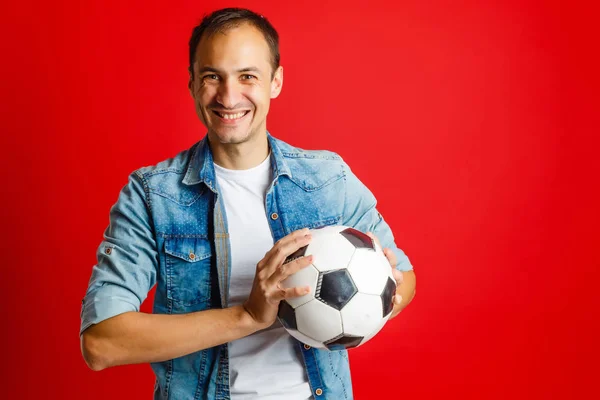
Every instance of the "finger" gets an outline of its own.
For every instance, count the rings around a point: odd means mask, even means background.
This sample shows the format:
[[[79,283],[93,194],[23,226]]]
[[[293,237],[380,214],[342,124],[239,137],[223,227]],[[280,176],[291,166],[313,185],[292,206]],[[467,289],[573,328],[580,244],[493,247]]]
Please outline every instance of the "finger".
[[[394,295],[393,299],[393,303],[396,305],[400,305],[402,301],[402,297],[400,295],[396,294],[397,295]]]
[[[284,263],[280,265],[276,268],[274,272],[268,279],[268,284],[276,285],[291,275],[308,266],[312,264],[313,258],[312,254],[308,256],[302,257],[288,263]]]
[[[288,257],[301,248],[308,245],[313,237],[309,234],[305,236],[297,236],[280,243],[275,246],[265,267],[264,268],[267,276],[271,276],[274,273],[276,269],[282,266]]]
[[[274,244],[272,248],[265,254],[265,258],[270,258],[273,254],[277,252],[279,248],[285,246],[291,242],[295,242],[302,238],[310,235],[310,230],[307,228],[302,228],[304,229],[297,230],[282,238]]]
[[[279,245],[284,245],[290,242],[293,242],[301,238],[310,234],[310,230],[308,228],[304,228],[302,229],[296,230],[280,239],[277,243],[275,243],[274,247],[277,247]]]
[[[296,242],[298,246],[294,251],[298,250],[303,245],[297,242],[302,239],[310,236],[310,232],[308,228],[306,228],[299,230],[295,231],[276,242],[272,248],[267,252],[263,258],[257,265],[257,270],[271,269],[274,267],[271,263],[272,258],[280,252],[285,251],[285,246],[291,242]],[[271,275],[273,271],[272,270],[267,272],[267,276]],[[292,251],[290,254],[294,252]]]
[[[381,248],[381,244],[378,238],[371,232],[367,232],[366,234],[372,239],[374,240],[377,245]]]
[[[388,260],[391,266],[395,267],[397,264],[397,258],[395,254],[391,249],[387,248],[383,249],[383,251],[384,254]]]
[[[272,300],[277,301],[303,296],[310,292],[310,286],[306,286],[304,287],[296,287],[284,289],[280,289],[273,294]]]
[[[392,273],[396,282],[397,286],[403,283],[403,276],[402,272],[394,268],[392,269]]]

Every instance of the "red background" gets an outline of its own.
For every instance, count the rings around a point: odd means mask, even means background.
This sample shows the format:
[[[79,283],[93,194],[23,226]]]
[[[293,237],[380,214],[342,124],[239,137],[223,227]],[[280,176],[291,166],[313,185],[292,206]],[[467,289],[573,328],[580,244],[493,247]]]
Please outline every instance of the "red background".
[[[271,133],[299,147],[329,149],[340,153],[378,197],[381,211],[416,268],[419,289],[414,302],[367,345],[350,353],[356,399],[507,399],[600,398],[597,382],[599,348],[597,344],[599,246],[598,145],[598,22],[593,10],[579,3],[401,1],[339,2],[319,1],[301,5],[282,2],[177,2],[169,4],[154,1],[20,2],[12,0],[0,5],[2,55],[1,78],[2,263],[0,284],[2,320],[2,398],[151,399],[154,378],[148,365],[125,366],[94,373],[85,366],[79,350],[79,311],[99,241],[108,221],[108,212],[131,170],[166,159],[204,135],[187,90],[187,42],[192,28],[204,13],[223,6],[247,6],[267,16],[280,32],[285,81],[282,96],[273,102],[268,124]]]

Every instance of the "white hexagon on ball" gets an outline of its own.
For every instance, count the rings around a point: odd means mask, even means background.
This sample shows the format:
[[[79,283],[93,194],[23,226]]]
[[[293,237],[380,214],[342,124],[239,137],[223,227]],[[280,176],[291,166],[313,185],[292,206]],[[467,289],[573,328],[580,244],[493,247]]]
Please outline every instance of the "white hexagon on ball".
[[[289,304],[294,308],[296,308],[310,301],[314,298],[315,291],[319,274],[315,267],[311,264],[285,279],[281,283],[281,287],[284,288],[300,287],[309,286],[310,290],[308,294],[298,297],[286,299]]]
[[[340,312],[316,299],[314,299],[309,302],[302,305],[295,309],[295,313],[297,326],[297,330],[301,333],[319,342],[324,342],[333,338],[339,335],[343,332]]]
[[[359,292],[367,294],[380,295],[389,276],[393,279],[392,269],[389,262],[382,252],[376,252],[366,249],[357,249],[354,253],[349,265],[348,269],[356,285]]]
[[[380,319],[380,323],[376,326],[370,334],[364,337],[364,338],[360,344],[361,345],[365,343],[371,339],[378,334],[381,329],[382,329],[389,319],[391,315],[391,313],[382,319]]]
[[[332,235],[329,229],[323,232],[328,233],[321,238],[317,229],[316,233],[311,233],[313,238],[306,251],[305,255],[315,255],[313,265],[321,272],[345,268],[347,267],[355,251],[355,247],[342,235]]]
[[[382,321],[382,306],[381,297],[378,295],[365,294],[359,292],[348,302],[341,311],[341,315],[343,322],[344,333],[348,335],[359,336],[369,336],[375,331],[381,329],[380,325]]]
[[[310,233],[313,238],[318,238],[321,236],[325,236],[329,235],[333,233],[338,233],[348,228],[346,226],[338,225],[329,225],[319,228],[315,228],[310,230]]]

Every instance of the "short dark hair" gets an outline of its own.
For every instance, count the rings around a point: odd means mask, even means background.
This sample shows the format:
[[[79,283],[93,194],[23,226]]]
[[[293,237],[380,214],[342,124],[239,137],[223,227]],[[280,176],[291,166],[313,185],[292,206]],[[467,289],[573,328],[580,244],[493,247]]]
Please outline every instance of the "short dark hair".
[[[201,39],[205,34],[209,37],[216,33],[222,33],[230,29],[235,28],[245,23],[252,25],[262,33],[269,46],[271,54],[272,78],[280,64],[279,41],[279,36],[277,32],[270,22],[264,17],[250,10],[241,8],[225,8],[212,12],[211,14],[204,16],[199,25],[194,28],[189,43],[189,70],[192,78],[194,77],[193,64],[195,60],[195,55],[197,47]]]

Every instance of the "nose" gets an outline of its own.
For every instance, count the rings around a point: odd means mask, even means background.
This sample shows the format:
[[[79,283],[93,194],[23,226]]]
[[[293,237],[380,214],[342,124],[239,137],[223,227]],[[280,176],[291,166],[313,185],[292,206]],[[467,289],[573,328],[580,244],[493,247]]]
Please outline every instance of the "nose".
[[[230,109],[234,109],[237,104],[239,104],[242,98],[241,92],[241,88],[238,82],[234,79],[224,79],[221,83],[217,92],[217,96],[216,101],[224,107]]]

